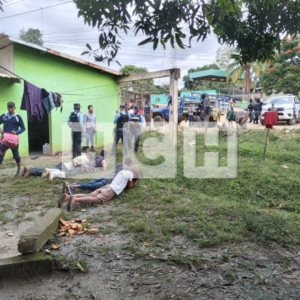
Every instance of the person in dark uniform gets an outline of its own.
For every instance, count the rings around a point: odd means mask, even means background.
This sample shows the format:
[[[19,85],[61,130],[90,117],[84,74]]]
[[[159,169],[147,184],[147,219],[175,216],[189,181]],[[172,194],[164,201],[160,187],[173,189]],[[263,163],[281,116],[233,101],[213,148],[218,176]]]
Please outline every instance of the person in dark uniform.
[[[253,114],[254,108],[253,99],[250,99],[250,104],[248,106],[249,116],[250,120],[249,123],[252,123],[253,119]]]
[[[117,113],[113,123],[117,124],[115,135],[115,140],[112,146],[111,155],[114,156],[116,155],[116,151],[117,145],[120,139],[122,140],[124,152],[124,155],[127,156],[128,148],[128,126],[127,126],[129,121],[129,117],[125,109],[126,108],[124,104],[120,105],[120,113]]]
[[[3,124],[3,129],[0,129],[0,133],[2,134],[7,133],[15,135],[19,135],[25,131],[25,126],[22,117],[15,112],[16,108],[14,102],[8,102],[7,105],[7,109],[8,111],[0,116],[0,124]],[[0,144],[0,168],[1,168],[5,154],[8,149],[11,149],[13,156],[17,164],[18,170],[16,174],[16,175],[20,175],[21,173],[21,159],[19,153],[19,143],[16,147],[12,148],[11,148],[3,144]]]
[[[153,107],[150,103],[150,101],[151,100],[147,99],[144,107],[144,112],[146,124],[146,126],[150,126],[151,124],[151,118]]]
[[[206,95],[207,94],[202,94],[201,99],[202,97],[202,101],[198,104],[198,107],[197,112],[200,117],[200,120],[203,127],[205,126],[205,119],[206,115],[205,112],[208,102]]]
[[[144,123],[143,118],[139,113],[139,108],[140,107],[136,106],[134,108],[134,113],[129,116],[129,121],[130,127],[129,131],[128,142],[129,150],[133,149],[132,148],[132,140],[134,136],[135,142],[135,152],[137,152],[139,147],[140,138],[141,132],[141,127],[143,124]]]
[[[67,122],[68,126],[72,129],[72,143],[73,159],[79,156],[81,156],[81,151],[82,133],[85,132],[85,131],[83,123],[83,115],[80,111],[81,107],[79,103],[75,103],[74,106],[74,112],[71,113],[69,117]]]
[[[257,98],[255,99],[257,103],[254,105],[254,109],[255,115],[254,124],[258,124],[258,120],[261,114],[263,104],[260,100],[260,98]]]

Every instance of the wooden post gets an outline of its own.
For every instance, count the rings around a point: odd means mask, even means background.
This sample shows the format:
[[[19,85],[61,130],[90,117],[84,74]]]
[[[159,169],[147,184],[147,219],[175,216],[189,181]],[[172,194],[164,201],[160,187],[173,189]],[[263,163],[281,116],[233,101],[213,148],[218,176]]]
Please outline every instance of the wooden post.
[[[176,149],[177,145],[178,125],[178,80],[180,77],[180,69],[173,69],[171,70],[170,79],[170,93],[172,97],[172,105],[169,106],[169,142],[171,147],[175,149]]]
[[[210,115],[207,115],[206,117],[205,124],[205,128],[204,143],[204,147],[206,147],[207,139],[207,134],[209,121]],[[207,103],[210,108],[210,100],[209,98]]]
[[[270,132],[270,128],[267,129],[267,130],[265,142],[264,149],[264,160],[266,157],[267,151],[269,139]],[[272,105],[271,111],[274,111],[274,102]]]

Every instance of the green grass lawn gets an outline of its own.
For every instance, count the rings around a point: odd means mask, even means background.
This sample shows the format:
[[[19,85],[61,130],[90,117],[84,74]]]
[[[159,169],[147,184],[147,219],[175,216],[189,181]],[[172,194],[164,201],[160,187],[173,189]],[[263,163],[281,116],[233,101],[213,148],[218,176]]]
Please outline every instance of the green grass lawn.
[[[237,179],[188,179],[183,176],[183,134],[179,134],[178,176],[174,179],[141,179],[132,190],[125,190],[121,195],[110,202],[112,209],[111,214],[115,216],[121,231],[134,233],[139,240],[151,243],[167,244],[172,235],[181,235],[191,238],[201,247],[237,241],[248,240],[295,244],[300,242],[300,198],[299,193],[300,159],[299,155],[300,139],[300,132],[296,131],[284,132],[272,131],[266,160],[262,159],[265,136],[265,131],[248,130],[239,135],[239,166]],[[19,208],[20,214],[33,210],[39,205],[43,211],[56,205],[56,200],[61,188],[61,180],[56,179],[51,183],[40,178],[14,178],[7,183],[2,184],[2,196],[8,200],[17,196],[30,197]],[[216,151],[220,153],[220,164],[226,167],[227,143],[226,138],[220,137],[220,147],[207,147],[205,151]],[[204,150],[201,145],[197,151],[197,165],[202,165],[204,156]],[[0,210],[0,222],[10,222],[4,219],[4,212],[11,209],[4,204]],[[163,161],[162,157],[152,162],[144,158],[140,149],[139,157],[142,161],[154,164]],[[203,135],[197,135],[198,146],[203,144]],[[120,146],[118,152],[118,161],[122,161]],[[288,169],[281,168],[280,165],[288,165]]]

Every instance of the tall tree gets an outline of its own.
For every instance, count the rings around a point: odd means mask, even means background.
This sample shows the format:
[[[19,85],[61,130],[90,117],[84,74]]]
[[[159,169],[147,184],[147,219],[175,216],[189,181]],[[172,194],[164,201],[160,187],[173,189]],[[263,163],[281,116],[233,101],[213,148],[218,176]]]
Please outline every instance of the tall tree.
[[[232,80],[233,84],[235,85],[242,76],[244,73],[244,88],[246,93],[249,93],[252,85],[252,79],[253,77],[258,78],[261,74],[266,68],[266,64],[257,62],[251,63],[247,63],[242,65],[241,66],[239,60],[234,62],[228,66],[228,70],[231,70],[230,74],[228,75],[227,80]]]
[[[20,29],[19,38],[21,39],[25,41],[25,42],[29,42],[38,45],[43,46],[44,42],[42,38],[43,36],[43,35],[39,29],[36,29],[30,28],[26,31],[25,32],[24,27],[21,31]]]
[[[298,38],[285,38],[281,43],[281,52],[276,54],[272,60],[268,62],[268,67],[265,71],[260,78],[260,82],[261,86],[266,94],[269,95],[275,91],[275,93],[291,93],[296,95],[300,95],[300,37]]]
[[[261,62],[265,61],[275,54],[275,47],[279,46],[280,34],[285,33],[293,35],[298,33],[298,16],[300,12],[300,1],[290,0],[212,0],[208,1],[200,0],[110,0],[104,1],[74,0],[79,11],[78,16],[82,16],[85,22],[100,29],[99,43],[101,53],[92,50],[91,46],[87,43],[88,51],[83,52],[94,55],[97,61],[105,61],[109,63],[115,59],[119,51],[124,34],[128,33],[131,27],[135,34],[142,33],[147,37],[139,45],[152,43],[154,51],[160,43],[164,48],[168,42],[173,48],[176,44],[181,48],[191,47],[191,43],[193,39],[205,41],[212,28],[221,44],[235,45],[239,53],[236,59],[241,65],[256,61]]]

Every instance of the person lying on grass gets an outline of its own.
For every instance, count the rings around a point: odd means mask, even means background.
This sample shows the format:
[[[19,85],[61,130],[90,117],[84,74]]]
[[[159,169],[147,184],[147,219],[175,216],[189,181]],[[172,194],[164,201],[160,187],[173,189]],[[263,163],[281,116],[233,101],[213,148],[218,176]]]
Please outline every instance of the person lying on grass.
[[[131,167],[130,171],[124,170],[120,171],[110,185],[107,185],[89,194],[80,194],[70,195],[64,194],[59,198],[58,203],[59,209],[63,204],[63,203],[67,202],[67,210],[72,211],[74,204],[79,203],[91,204],[95,203],[98,204],[109,201],[115,196],[121,194],[125,188],[130,189],[132,188],[134,183],[136,183],[138,179],[143,177],[143,172],[132,168]]]
[[[40,176],[43,178],[49,174],[49,181],[56,177],[62,178],[69,177],[74,177],[77,175],[86,173],[91,172],[95,172],[99,170],[99,169],[105,171],[109,162],[107,158],[107,151],[102,150],[100,154],[93,160],[93,155],[90,151],[81,156],[77,157],[69,162],[65,163],[61,163],[53,168],[36,168],[25,166],[20,176],[26,177],[33,176]]]
[[[71,184],[67,182],[66,181],[63,185],[63,193],[68,193],[68,192],[72,195],[74,194],[76,189],[89,190],[94,191],[106,185],[110,184],[119,172],[123,170],[129,170],[132,165],[132,159],[130,158],[126,158],[123,165],[123,163],[121,163],[117,164],[110,174],[109,174],[105,176],[96,178],[93,180],[86,183],[78,182]]]

